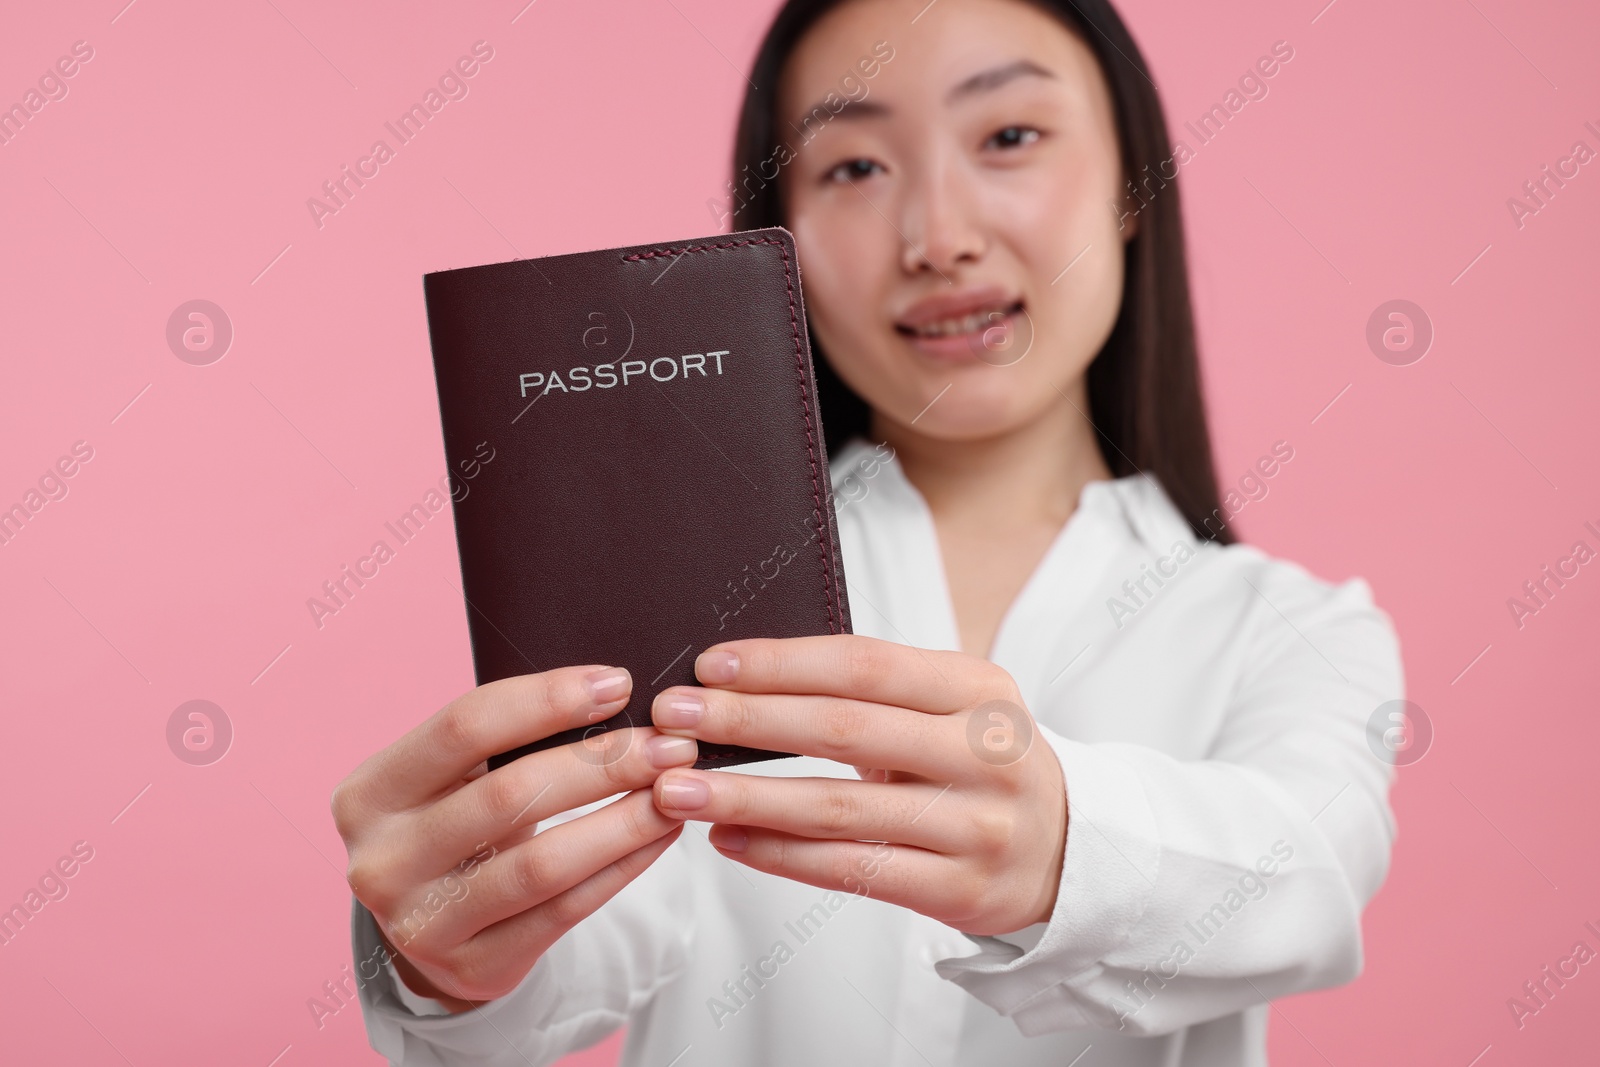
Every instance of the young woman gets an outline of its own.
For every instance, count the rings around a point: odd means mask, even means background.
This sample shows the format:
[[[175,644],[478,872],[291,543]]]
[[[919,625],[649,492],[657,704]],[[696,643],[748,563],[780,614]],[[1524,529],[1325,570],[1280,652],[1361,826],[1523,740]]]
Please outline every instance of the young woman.
[[[594,663],[500,681],[469,692],[360,766],[334,794],[334,815],[348,846],[361,1000],[373,1046],[397,1064],[545,1064],[627,1025],[626,1064],[1234,1065],[1264,1063],[1269,999],[1349,981],[1361,971],[1360,913],[1388,868],[1390,766],[1371,755],[1365,725],[1378,704],[1403,696],[1396,636],[1360,579],[1333,585],[1235,542],[1212,470],[1192,331],[1172,147],[1138,48],[1105,0],[791,0],[779,14],[755,62],[736,149],[733,228],[787,224],[801,253],[857,636],[728,643],[698,656],[698,686],[669,689],[652,706],[654,729],[616,732],[615,760],[553,748],[484,774],[485,757],[621,708],[632,685],[625,671]],[[804,755],[728,771],[692,770],[697,742],[736,742]],[[1294,450],[1279,441],[1242,478],[1271,477]]]

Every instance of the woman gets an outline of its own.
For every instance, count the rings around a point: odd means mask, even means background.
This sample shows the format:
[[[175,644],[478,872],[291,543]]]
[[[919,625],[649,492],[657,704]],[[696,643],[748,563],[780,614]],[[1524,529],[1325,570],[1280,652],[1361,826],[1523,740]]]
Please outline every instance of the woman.
[[[1391,771],[1366,745],[1368,716],[1403,693],[1396,637],[1360,579],[1335,586],[1234,542],[1211,468],[1187,292],[1176,188],[1158,178],[1173,152],[1137,48],[1111,8],[1094,0],[793,0],[781,11],[759,54],[741,124],[732,197],[735,228],[787,224],[801,253],[857,635],[729,643],[699,655],[696,686],[666,690],[614,762],[555,748],[483,774],[485,757],[622,707],[631,689],[627,672],[596,663],[500,681],[471,691],[358,768],[335,792],[334,815],[350,849],[356,957],[370,1040],[396,1064],[545,1064],[626,1024],[625,1064],[1183,1064],[1263,1064],[1269,998],[1347,982],[1361,970],[1360,911],[1384,878],[1393,826],[1386,800]],[[741,743],[804,755],[728,771],[691,770],[698,741]],[[1280,441],[1244,477],[1271,477],[1294,451]],[[430,894],[450,903],[420,927],[407,919]]]

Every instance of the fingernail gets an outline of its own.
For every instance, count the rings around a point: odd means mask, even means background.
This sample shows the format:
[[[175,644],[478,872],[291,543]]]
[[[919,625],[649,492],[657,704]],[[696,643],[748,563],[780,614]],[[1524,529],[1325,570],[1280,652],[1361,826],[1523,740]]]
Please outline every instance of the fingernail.
[[[630,677],[629,672],[623,667],[610,667],[592,673],[585,677],[585,682],[591,703],[598,708],[605,708],[625,700],[628,694]]]
[[[735,852],[743,852],[748,846],[748,834],[742,829],[737,827],[718,824],[714,826],[708,833],[708,837],[712,845],[724,851]]]
[[[659,697],[653,709],[653,720],[658,727],[684,729],[698,726],[706,706],[701,699],[690,693],[674,692],[665,694]]]
[[[705,806],[709,799],[709,787],[703,780],[684,776],[675,776],[663,779],[660,787],[663,804],[673,809],[685,811],[696,810]]]
[[[652,766],[658,768],[665,768],[693,762],[697,755],[697,743],[695,739],[657,734],[651,737],[646,743],[648,759]]]
[[[701,681],[711,684],[725,684],[733,682],[738,672],[739,662],[737,655],[728,650],[710,650],[697,657],[696,666],[696,675]]]

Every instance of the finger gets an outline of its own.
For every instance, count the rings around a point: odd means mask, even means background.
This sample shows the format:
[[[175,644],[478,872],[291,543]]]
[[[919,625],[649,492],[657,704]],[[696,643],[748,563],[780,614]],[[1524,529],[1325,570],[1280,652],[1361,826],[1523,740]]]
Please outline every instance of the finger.
[[[464,1000],[485,1001],[504,996],[522,980],[528,970],[517,962],[539,957],[562,935],[602,906],[647,869],[681,836],[683,824],[679,824],[671,831],[611,863],[569,889],[544,902],[483,929],[460,948],[455,974],[448,974],[434,984]]]
[[[942,853],[963,848],[965,835],[950,820],[929,814],[949,787],[915,783],[888,785],[846,779],[820,778],[779,778],[724,772],[669,771],[656,780],[654,791],[657,808],[670,817],[766,828],[806,838],[906,844]]]
[[[693,764],[699,748],[692,738],[666,736],[646,727],[605,731],[589,739],[531,753],[470,782],[414,816],[407,827],[404,848],[406,875],[418,880],[439,876],[484,843],[505,842],[519,831],[559,814],[619,793],[649,787],[664,768]]]
[[[779,639],[749,639],[715,645],[698,655],[695,666],[697,678],[708,686],[749,692],[829,694],[909,708],[932,714],[949,714],[975,706],[998,693],[1014,692],[1015,687],[1008,673],[990,662],[956,652],[922,649],[859,635],[847,634]]]
[[[463,695],[368,760],[340,786],[347,802],[372,812],[392,812],[422,806],[459,781],[486,759],[570,728],[596,723],[622,710],[631,694],[631,678],[624,668],[585,665],[511,677],[482,685]]]
[[[474,877],[459,877],[453,873],[419,887],[390,917],[391,934],[404,952],[407,942],[426,937],[435,943],[458,944],[490,925],[550,899],[680,825],[657,810],[649,790],[639,790],[589,814],[547,829],[504,851],[496,851],[477,866]]]
[[[695,738],[706,743],[732,744],[824,758],[843,763],[901,770],[946,782],[982,773],[960,727],[952,728],[952,720],[898,707],[833,696],[755,693],[680,686],[662,690],[652,703],[652,719],[659,732]]]
[[[752,868],[822,888],[883,900],[929,914],[934,903],[924,898],[937,887],[953,878],[955,859],[910,846],[875,843],[812,840],[762,828],[717,824],[711,828],[707,837],[723,856]]]

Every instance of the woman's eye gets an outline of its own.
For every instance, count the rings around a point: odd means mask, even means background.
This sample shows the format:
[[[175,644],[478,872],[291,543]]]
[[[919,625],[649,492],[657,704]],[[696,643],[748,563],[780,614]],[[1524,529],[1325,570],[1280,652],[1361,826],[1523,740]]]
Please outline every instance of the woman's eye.
[[[1033,128],[1020,126],[1009,126],[998,131],[990,137],[986,145],[992,145],[1004,149],[1015,148],[1038,140],[1041,134],[1039,130]]]
[[[839,182],[849,182],[858,180],[868,177],[876,170],[882,169],[878,164],[871,160],[863,158],[857,158],[840,163],[825,174],[825,180]]]

